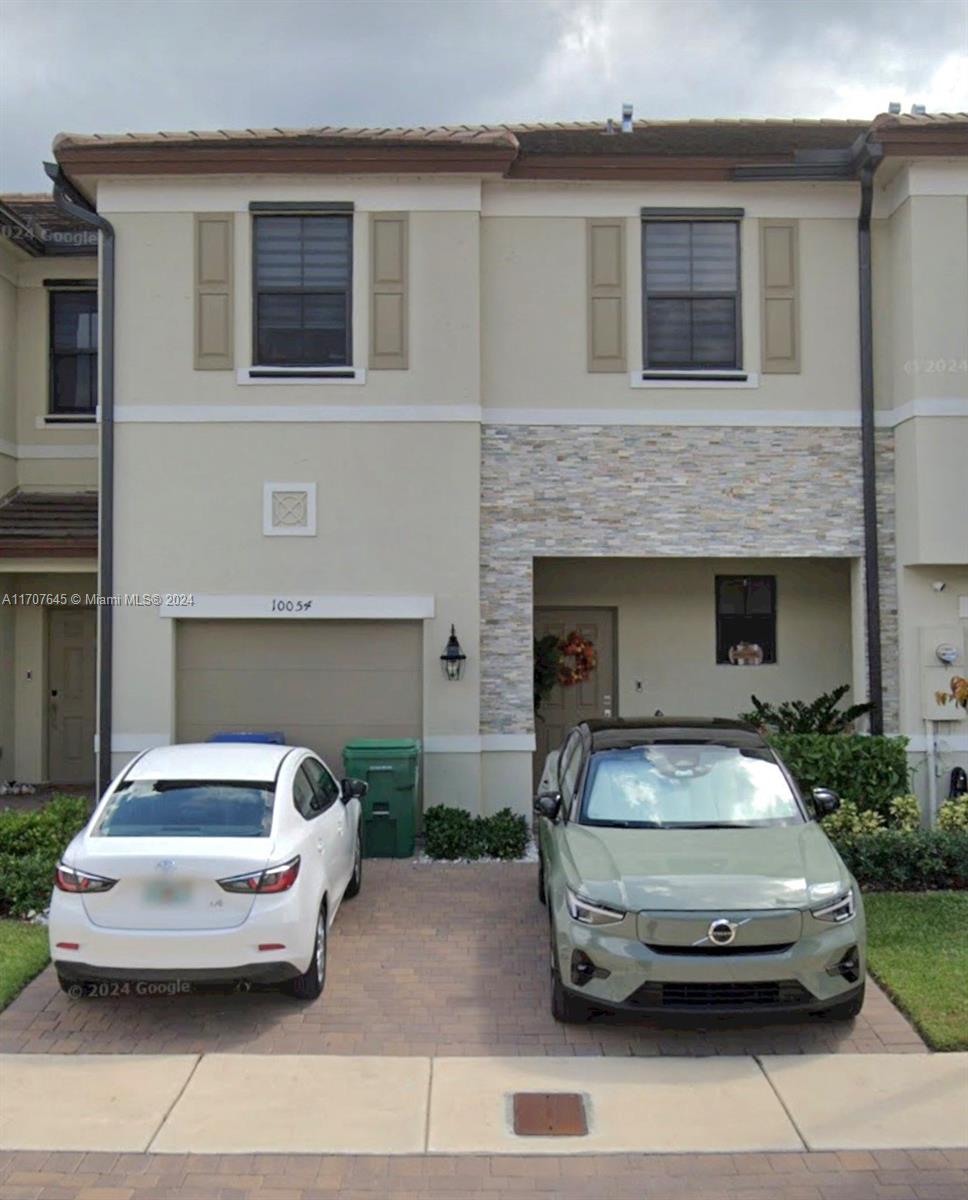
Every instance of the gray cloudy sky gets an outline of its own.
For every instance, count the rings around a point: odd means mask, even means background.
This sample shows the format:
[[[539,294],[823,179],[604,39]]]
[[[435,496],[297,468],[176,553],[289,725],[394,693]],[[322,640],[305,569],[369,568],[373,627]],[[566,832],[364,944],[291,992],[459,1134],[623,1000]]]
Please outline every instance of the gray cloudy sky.
[[[323,124],[432,124],[602,118],[632,100],[637,116],[872,116],[893,100],[925,103],[934,112],[968,108],[968,0],[271,0],[0,0],[0,189],[47,189],[40,165],[55,133]]]

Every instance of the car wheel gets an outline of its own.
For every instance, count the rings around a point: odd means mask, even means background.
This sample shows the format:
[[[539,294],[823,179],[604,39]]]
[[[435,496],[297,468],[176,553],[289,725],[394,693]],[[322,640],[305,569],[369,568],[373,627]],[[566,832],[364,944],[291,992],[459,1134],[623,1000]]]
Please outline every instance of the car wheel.
[[[539,900],[543,905],[547,905],[547,900],[545,888],[545,876],[543,859],[539,856],[538,875],[538,896]]]
[[[825,1009],[819,1014],[823,1019],[836,1021],[853,1019],[858,1016],[863,1006],[866,986],[862,984],[858,992],[848,1000]]]
[[[362,884],[362,831],[358,828],[355,847],[353,873],[345,892],[345,897],[352,898],[360,892]]]
[[[289,986],[293,995],[302,1000],[314,1000],[322,993],[325,983],[326,972],[327,938],[326,909],[325,904],[321,908],[317,919],[314,951],[309,965],[305,973],[292,980]]]
[[[563,986],[558,965],[554,937],[554,925],[550,922],[551,934],[550,959],[551,975],[551,1011],[555,1020],[564,1023],[581,1023],[587,1021],[589,1014],[589,1008],[584,1002],[567,991]]]

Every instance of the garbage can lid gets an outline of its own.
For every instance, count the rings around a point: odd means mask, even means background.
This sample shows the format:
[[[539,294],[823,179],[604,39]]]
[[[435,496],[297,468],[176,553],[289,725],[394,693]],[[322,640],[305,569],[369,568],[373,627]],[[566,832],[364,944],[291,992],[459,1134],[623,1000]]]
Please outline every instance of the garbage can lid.
[[[351,740],[344,745],[344,753],[348,751],[360,751],[385,753],[389,752],[408,753],[419,752],[421,744],[419,739],[409,738],[387,739],[374,739],[361,738]]]

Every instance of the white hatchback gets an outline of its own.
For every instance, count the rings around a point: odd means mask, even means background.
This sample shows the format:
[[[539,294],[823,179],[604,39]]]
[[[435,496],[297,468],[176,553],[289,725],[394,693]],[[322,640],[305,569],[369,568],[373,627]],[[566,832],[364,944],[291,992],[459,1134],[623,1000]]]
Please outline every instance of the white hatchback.
[[[225,743],[174,746],[145,752],[126,767],[103,796],[86,828],[70,843],[57,870],[49,924],[51,954],[61,986],[71,994],[98,993],[93,983],[124,981],[179,983],[230,981],[283,984],[300,999],[316,999],[325,983],[327,932],[343,898],[357,894],[362,881],[361,800],[367,786],[357,781],[339,781],[311,750],[278,745]]]

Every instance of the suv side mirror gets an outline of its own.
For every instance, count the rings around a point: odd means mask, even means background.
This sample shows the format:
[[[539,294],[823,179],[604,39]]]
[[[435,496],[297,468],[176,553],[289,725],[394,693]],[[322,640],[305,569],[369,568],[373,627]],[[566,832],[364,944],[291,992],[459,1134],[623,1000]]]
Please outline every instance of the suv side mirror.
[[[364,781],[356,779],[343,779],[341,782],[341,791],[343,802],[348,803],[351,799],[356,798],[362,800],[368,792],[368,784]]]
[[[538,794],[534,807],[537,814],[552,821],[556,821],[560,813],[562,798],[559,792]]]
[[[830,815],[839,809],[841,802],[839,795],[831,789],[816,786],[812,791],[812,797],[818,816]]]

